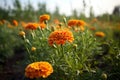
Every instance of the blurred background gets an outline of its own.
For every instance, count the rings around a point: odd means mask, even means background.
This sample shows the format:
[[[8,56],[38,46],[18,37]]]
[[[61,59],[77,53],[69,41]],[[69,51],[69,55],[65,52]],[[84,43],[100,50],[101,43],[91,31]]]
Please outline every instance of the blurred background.
[[[113,19],[115,15],[120,16],[120,0],[89,0],[58,0],[27,0],[1,0],[0,5],[0,19],[12,20],[12,19],[28,21],[31,20],[31,21],[37,18],[39,15],[47,13],[51,15],[55,15],[51,18],[59,17],[57,18],[61,18],[58,16],[73,16],[79,18],[88,17],[86,18],[100,17],[107,16],[107,20],[109,18],[111,20]],[[116,20],[118,21],[119,17],[118,16]]]

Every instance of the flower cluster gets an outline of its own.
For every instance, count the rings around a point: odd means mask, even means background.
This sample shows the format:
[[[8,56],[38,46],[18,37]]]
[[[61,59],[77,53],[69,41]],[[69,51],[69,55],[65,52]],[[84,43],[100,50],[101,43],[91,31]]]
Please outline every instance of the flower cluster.
[[[53,68],[50,63],[43,61],[39,62],[35,62],[28,65],[25,70],[25,76],[32,79],[34,78],[38,78],[43,77],[44,78],[48,77],[52,72],[53,74]]]
[[[59,45],[59,44],[63,44],[61,45],[65,44],[66,41],[71,42],[73,42],[74,38],[72,32],[71,31],[64,29],[66,30],[57,30],[53,32],[49,35],[48,41],[49,45],[53,45],[55,43]]]

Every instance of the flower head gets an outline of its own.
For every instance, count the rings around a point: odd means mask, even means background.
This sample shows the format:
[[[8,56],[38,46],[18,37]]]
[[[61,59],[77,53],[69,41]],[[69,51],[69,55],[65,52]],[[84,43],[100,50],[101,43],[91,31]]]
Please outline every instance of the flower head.
[[[25,76],[32,79],[34,78],[38,78],[43,77],[44,78],[48,77],[52,72],[53,74],[53,68],[50,63],[43,61],[39,62],[35,62],[28,65],[25,70]]]
[[[102,32],[96,32],[95,35],[96,36],[100,37],[104,37],[106,35]]]
[[[26,29],[36,30],[38,28],[39,24],[35,23],[28,23],[25,28]]]
[[[40,17],[40,22],[42,22],[46,20],[49,20],[50,18],[50,16],[46,14],[42,15]]]
[[[85,26],[87,24],[82,20],[77,20],[77,26]]]
[[[72,19],[68,21],[68,26],[76,26],[77,22],[77,20],[73,19]]]
[[[15,20],[13,20],[13,24],[14,26],[18,26],[18,22]]]
[[[74,38],[72,32],[68,30],[64,29],[65,30],[57,30],[53,32],[49,35],[48,41],[49,45],[53,45],[55,43],[59,45],[59,44],[63,44],[61,45],[66,44],[64,43],[68,41],[69,42],[73,42]]]

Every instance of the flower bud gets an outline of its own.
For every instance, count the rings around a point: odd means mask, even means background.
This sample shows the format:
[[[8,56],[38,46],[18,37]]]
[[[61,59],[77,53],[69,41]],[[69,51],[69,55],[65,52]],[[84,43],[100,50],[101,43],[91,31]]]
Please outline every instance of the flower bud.
[[[107,74],[106,73],[102,73],[102,74],[101,76],[103,80],[107,80]]]
[[[19,34],[21,36],[25,36],[25,32],[24,31],[20,31]]]
[[[33,51],[36,51],[36,47],[32,47],[31,50],[31,51],[35,52]]]

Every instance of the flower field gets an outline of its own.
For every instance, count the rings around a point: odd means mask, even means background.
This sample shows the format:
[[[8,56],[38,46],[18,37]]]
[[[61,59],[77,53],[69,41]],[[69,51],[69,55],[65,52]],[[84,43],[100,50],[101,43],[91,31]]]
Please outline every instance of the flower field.
[[[71,18],[63,17],[63,20],[58,20],[58,19],[53,21],[51,20],[51,16],[47,14],[44,14],[39,16],[37,20],[32,22],[26,22],[14,20],[11,21],[3,20],[0,21],[0,64],[1,62],[0,69],[0,75],[6,75],[7,80],[120,80],[120,40],[120,23],[116,22],[115,23],[111,22],[100,21],[100,20],[96,18],[85,20],[75,18]],[[13,73],[16,74],[16,78],[15,76],[8,76]],[[13,56],[15,58],[12,60]],[[8,66],[10,67],[5,67]]]
[[[55,13],[51,13],[46,11],[45,4],[40,4],[39,6],[40,10],[36,11],[35,11],[30,4],[25,9],[27,10],[22,10],[21,6],[20,5],[19,0],[15,0],[16,2],[15,9],[11,10],[11,12],[6,12],[0,8],[0,11],[4,12],[1,16],[1,12],[0,14],[0,76],[0,80],[120,80],[120,16],[112,14],[113,15],[105,14],[101,16],[96,17],[91,13],[92,14],[89,18],[84,15],[85,14],[78,16],[74,14],[71,16],[60,15],[58,10],[57,12],[57,9]],[[9,16],[5,14],[9,13]]]

